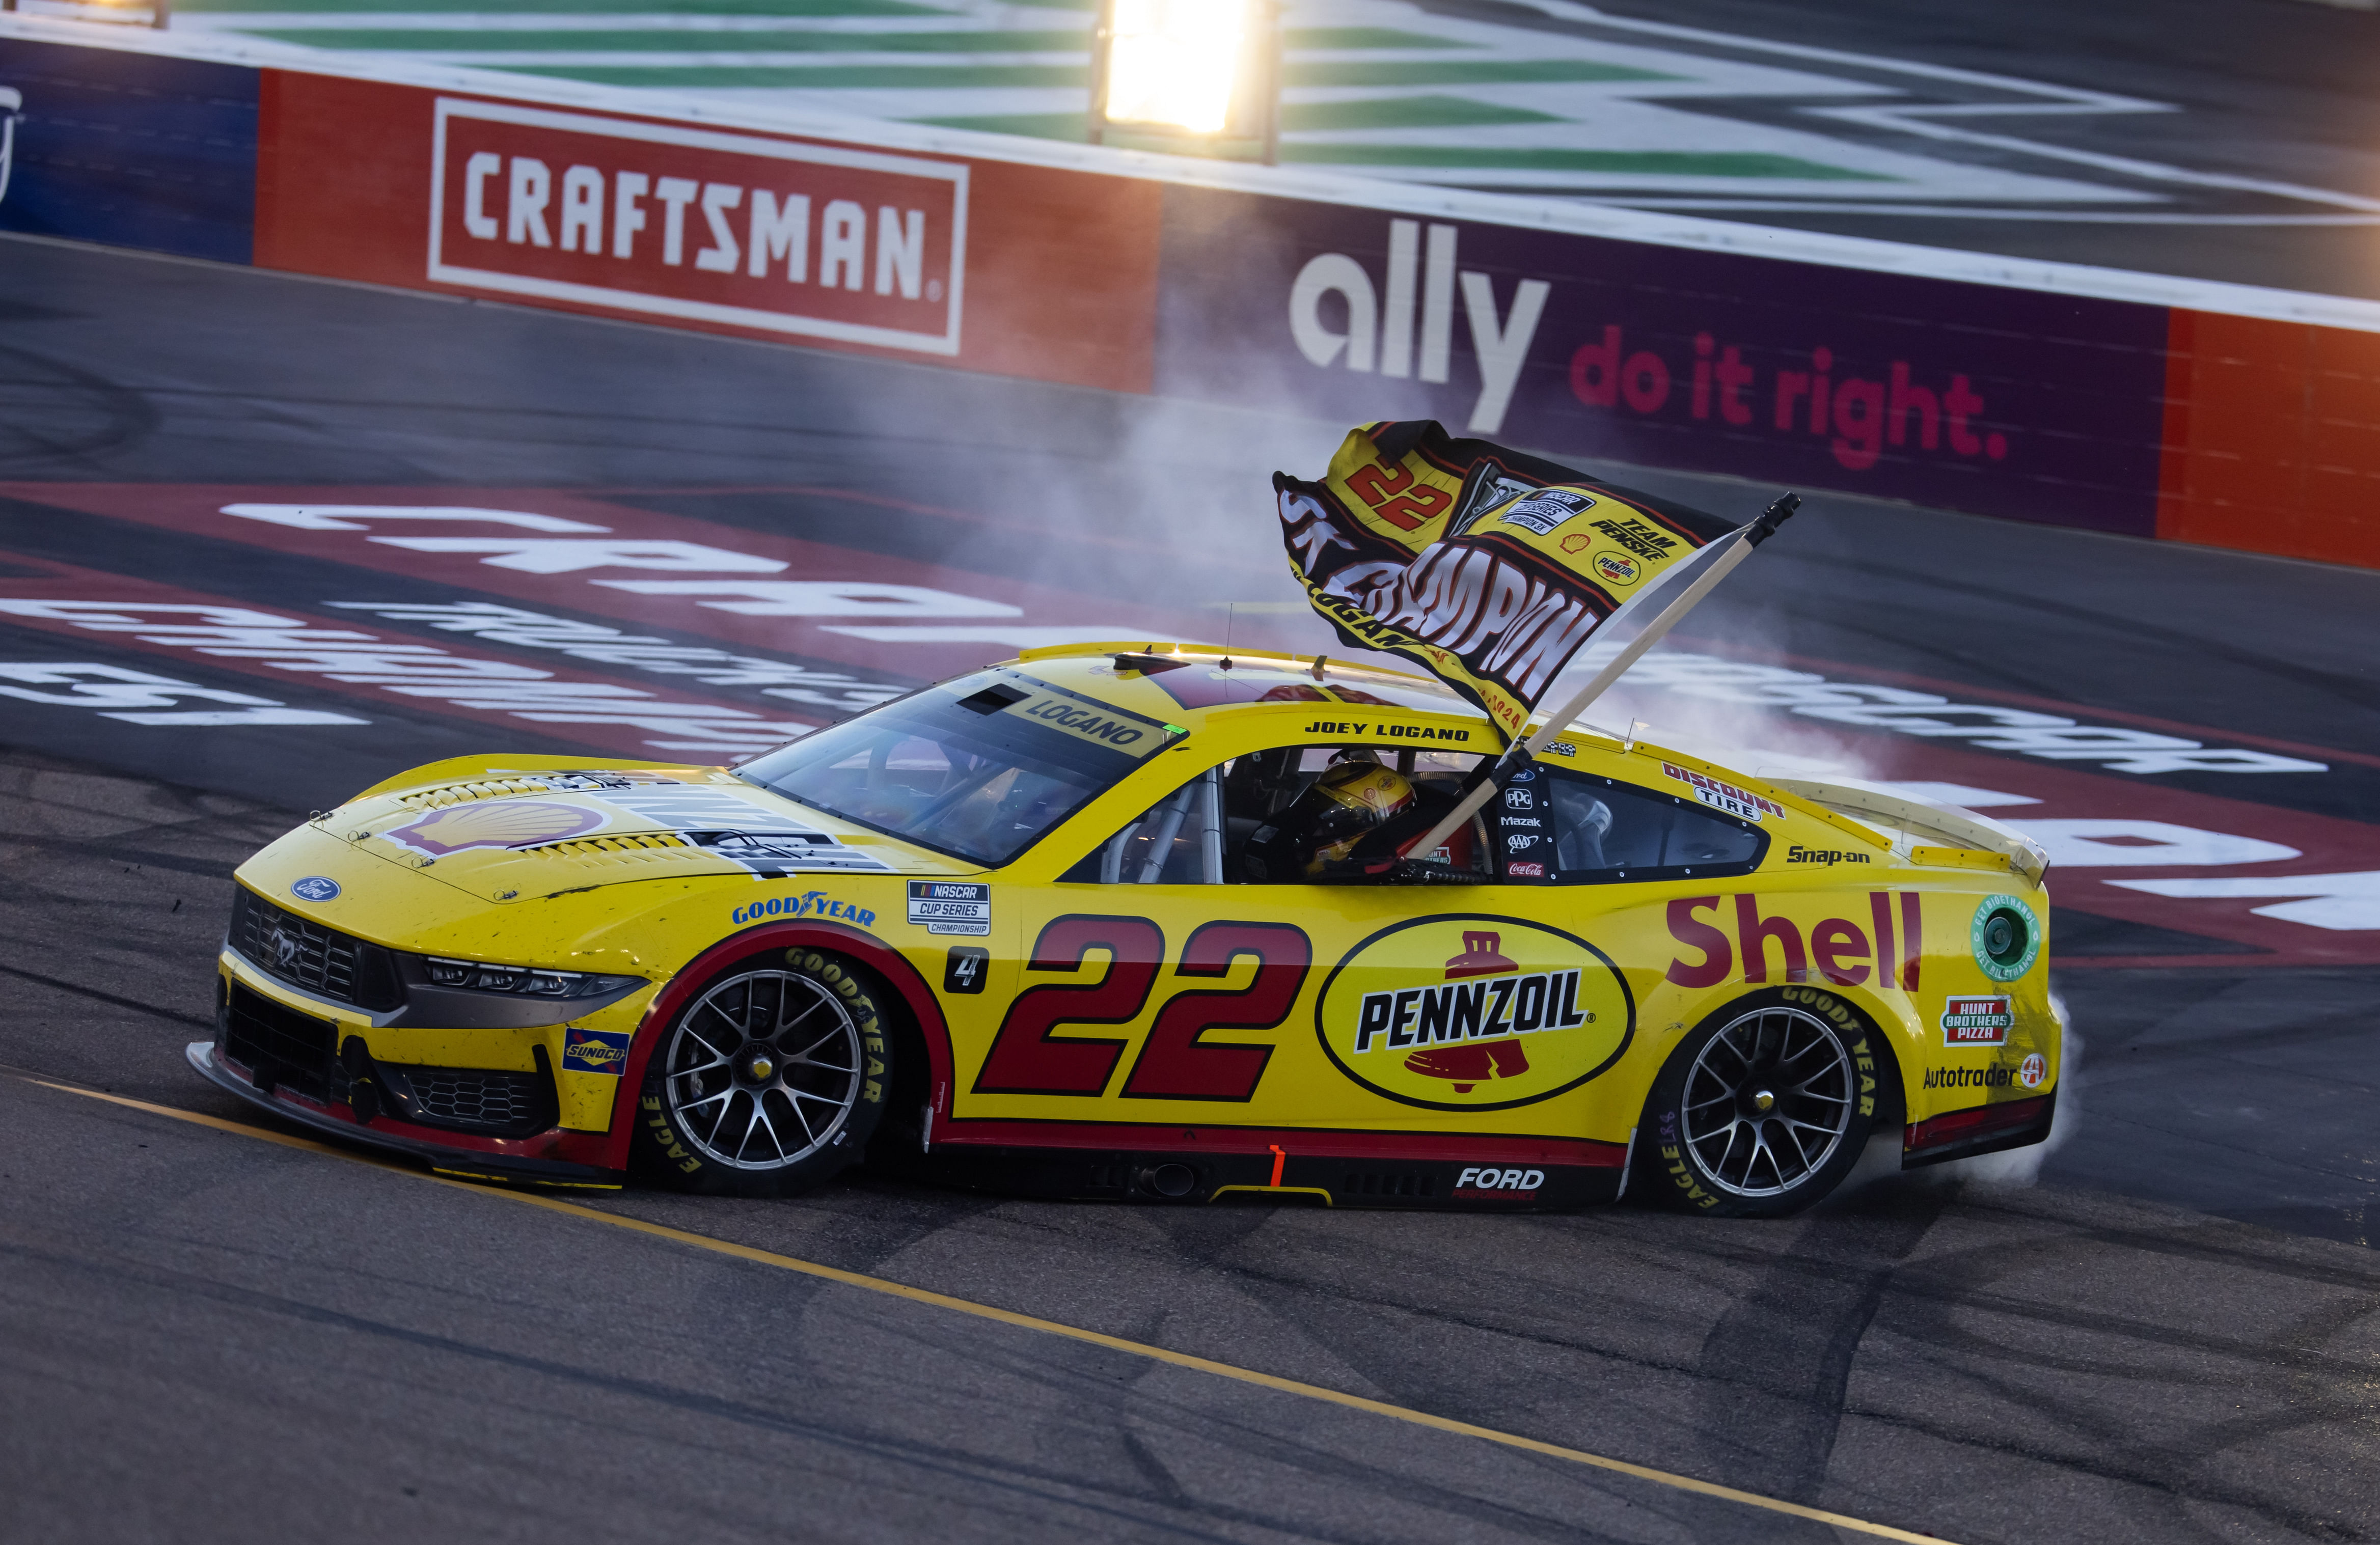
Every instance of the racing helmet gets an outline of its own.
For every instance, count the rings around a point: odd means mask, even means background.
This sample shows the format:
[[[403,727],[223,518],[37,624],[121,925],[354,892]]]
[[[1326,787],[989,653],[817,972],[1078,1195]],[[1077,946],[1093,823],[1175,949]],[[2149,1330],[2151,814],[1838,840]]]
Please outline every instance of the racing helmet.
[[[1412,782],[1395,770],[1371,760],[1351,760],[1330,766],[1281,821],[1307,876],[1318,876],[1330,862],[1346,858],[1365,835],[1415,808],[1417,797]]]

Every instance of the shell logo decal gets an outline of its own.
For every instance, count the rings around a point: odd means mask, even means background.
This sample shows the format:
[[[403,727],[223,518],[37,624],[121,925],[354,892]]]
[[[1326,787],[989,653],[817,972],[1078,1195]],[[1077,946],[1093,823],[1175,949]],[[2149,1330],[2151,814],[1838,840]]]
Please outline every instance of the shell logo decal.
[[[1592,944],[1560,931],[1511,918],[1452,916],[1420,919],[1382,930],[1351,951],[1325,981],[1315,1010],[1321,1047],[1338,1068],[1365,1088],[1402,1103],[1441,1110],[1497,1110],[1533,1103],[1572,1089],[1614,1065],[1633,1037],[1634,1004],[1626,982],[1612,961]]]
[[[480,847],[509,848],[561,840],[578,835],[607,823],[607,816],[582,806],[539,800],[488,800],[449,807],[385,833],[389,842],[434,858]]]

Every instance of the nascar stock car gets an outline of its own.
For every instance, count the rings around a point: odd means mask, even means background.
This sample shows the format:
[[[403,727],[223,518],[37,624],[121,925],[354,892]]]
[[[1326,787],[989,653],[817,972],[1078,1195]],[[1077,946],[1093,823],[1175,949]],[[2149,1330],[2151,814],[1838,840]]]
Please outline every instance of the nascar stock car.
[[[856,1162],[1025,1195],[1185,1201],[1298,1198],[1337,1205],[1556,1210],[1641,1194],[1719,1215],[1783,1215],[1828,1193],[1877,1133],[1898,1130],[1908,1166],[2040,1141],[2050,1128],[2061,1037],[2047,991],[2042,853],[2002,825],[1872,786],[1761,778],[1632,738],[1569,725],[1426,856],[1427,884],[1388,882],[1506,743],[1488,713],[1435,677],[1300,655],[1116,642],[1029,651],[823,729],[734,769],[483,758],[417,767],[310,820],[244,864],[218,976],[218,1037],[188,1052],[206,1078],[288,1119],[463,1174],[565,1186],[614,1186],[637,1172],[699,1191],[784,1196]]]

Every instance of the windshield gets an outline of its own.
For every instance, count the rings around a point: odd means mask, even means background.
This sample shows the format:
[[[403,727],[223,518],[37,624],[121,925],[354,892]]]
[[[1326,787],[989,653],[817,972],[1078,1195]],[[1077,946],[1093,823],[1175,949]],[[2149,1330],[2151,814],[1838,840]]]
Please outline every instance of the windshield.
[[[801,803],[932,849],[989,866],[1002,865],[1178,736],[1165,725],[1009,670],[994,669],[930,688],[857,718],[821,730],[737,770],[738,775]]]

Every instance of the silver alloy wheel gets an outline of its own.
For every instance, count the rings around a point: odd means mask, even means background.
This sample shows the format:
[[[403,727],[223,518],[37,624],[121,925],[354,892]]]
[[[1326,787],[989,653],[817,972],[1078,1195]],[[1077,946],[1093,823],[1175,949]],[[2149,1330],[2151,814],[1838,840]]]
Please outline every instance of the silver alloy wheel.
[[[1769,1007],[1745,1014],[1717,1031],[1698,1054],[1685,1082],[1681,1112],[1683,1138],[1708,1181],[1724,1191],[1746,1198],[1776,1197],[1806,1180],[1833,1158],[1851,1123],[1856,1077],[1849,1052],[1831,1025],[1797,1008]]]
[[[781,970],[754,970],[715,985],[679,1018],[665,1052],[667,1099],[678,1130],[704,1157],[733,1168],[761,1171],[783,1168],[819,1151],[843,1127],[860,1091],[862,1058],[859,1031],[848,1010],[823,986],[806,975]]]

